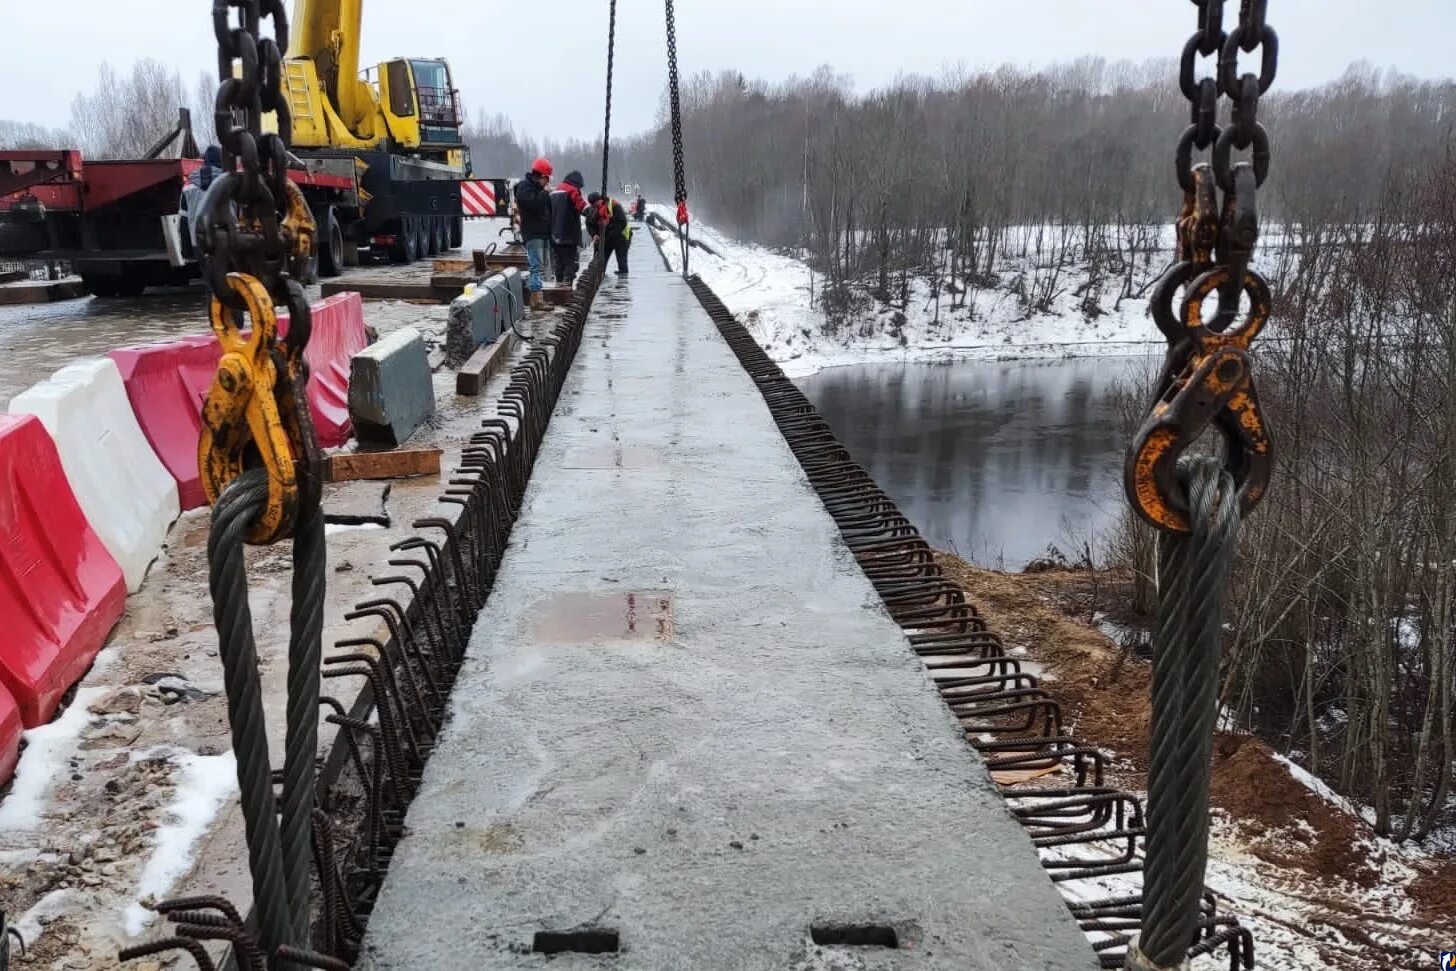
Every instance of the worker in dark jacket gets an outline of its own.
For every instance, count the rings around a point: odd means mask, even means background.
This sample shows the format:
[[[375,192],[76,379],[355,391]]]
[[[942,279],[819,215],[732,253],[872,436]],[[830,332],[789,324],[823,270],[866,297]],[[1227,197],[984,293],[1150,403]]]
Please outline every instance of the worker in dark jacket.
[[[588,198],[595,214],[591,222],[594,227],[592,234],[602,249],[603,268],[615,252],[619,276],[628,274],[628,252],[631,236],[631,230],[626,211],[622,205],[615,200],[605,198],[594,192]]]
[[[639,195],[634,206],[634,219],[639,222],[644,221],[646,214],[646,201],[644,196]]]
[[[580,171],[571,171],[551,194],[551,222],[553,271],[557,283],[572,283],[579,269],[579,256],[582,234],[582,217],[589,207],[580,190],[585,184]]]
[[[541,291],[544,285],[542,275],[551,241],[551,207],[550,194],[547,187],[553,170],[548,160],[539,157],[523,179],[517,182],[514,189],[514,197],[520,221],[520,231],[528,255],[530,301],[532,309],[543,310],[545,305]]]

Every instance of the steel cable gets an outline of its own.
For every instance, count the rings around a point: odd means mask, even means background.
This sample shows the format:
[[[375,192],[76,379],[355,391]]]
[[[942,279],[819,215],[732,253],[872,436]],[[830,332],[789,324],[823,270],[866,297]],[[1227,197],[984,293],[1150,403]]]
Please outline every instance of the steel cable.
[[[293,563],[284,777],[282,805],[282,840],[289,901],[294,919],[299,922],[297,940],[306,942],[309,911],[312,809],[314,802],[322,646],[323,610],[325,596],[326,552],[324,521],[321,508],[301,511],[303,518],[295,529],[292,554]]]
[[[665,0],[665,12],[669,70],[669,91],[671,132],[674,172],[674,196],[678,211],[677,217],[682,273],[685,279],[689,276],[690,225],[687,219],[683,136],[682,127],[674,0]]]
[[[256,648],[254,639],[243,554],[244,534],[265,506],[268,492],[267,474],[259,468],[246,471],[225,488],[214,506],[208,543],[209,581],[225,683],[229,721],[235,753],[258,924],[259,943],[266,953],[273,953],[277,947],[296,943],[276,814]]]
[[[1224,593],[1236,548],[1240,519],[1238,490],[1219,458],[1204,456],[1180,460],[1177,473],[1188,494],[1191,532],[1160,537],[1160,597],[1154,636],[1151,745],[1149,767],[1144,920],[1142,933],[1127,957],[1129,969],[1179,968],[1197,937],[1207,858],[1210,770],[1221,647]]]
[[[608,191],[609,179],[610,135],[614,78],[614,52],[615,44],[616,0],[610,0],[605,103],[603,144],[602,155],[601,200],[607,209],[608,219],[602,221],[594,240],[595,250],[593,261],[605,268],[607,256],[606,232],[611,213],[611,203]]]
[[[614,54],[615,40],[616,0],[610,0],[609,13],[609,31],[608,38],[605,106],[601,187],[601,195],[604,200],[608,198],[609,176],[610,136],[612,110],[612,99],[614,79]]]

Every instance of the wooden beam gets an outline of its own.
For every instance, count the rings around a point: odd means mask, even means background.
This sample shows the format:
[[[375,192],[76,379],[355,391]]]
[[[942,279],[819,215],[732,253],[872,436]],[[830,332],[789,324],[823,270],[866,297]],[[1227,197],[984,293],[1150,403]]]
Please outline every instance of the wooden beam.
[[[359,280],[357,276],[341,280],[326,281],[321,287],[322,296],[326,297],[345,292],[357,292],[365,299],[388,299],[439,302],[446,302],[459,294],[458,290],[452,293],[434,287],[427,280],[407,281]]]
[[[479,347],[475,352],[457,372],[457,395],[475,396],[480,394],[491,377],[502,369],[518,339],[513,330],[507,330],[497,341]]]
[[[561,307],[569,304],[574,293],[574,286],[567,284],[549,284],[544,286],[542,292],[546,303],[553,307]]]
[[[440,475],[443,450],[434,448],[422,449],[399,449],[387,451],[347,453],[327,456],[325,480],[329,482],[341,482],[365,479],[392,479]]]

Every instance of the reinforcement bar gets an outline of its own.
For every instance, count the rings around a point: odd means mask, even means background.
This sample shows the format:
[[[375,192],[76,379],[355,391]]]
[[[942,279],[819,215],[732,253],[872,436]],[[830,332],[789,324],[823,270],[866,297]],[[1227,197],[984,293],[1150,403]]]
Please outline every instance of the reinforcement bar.
[[[358,957],[367,923],[395,848],[404,833],[404,819],[442,726],[448,700],[476,619],[491,590],[560,391],[581,342],[586,319],[601,282],[601,266],[594,260],[579,279],[569,308],[513,368],[495,413],[463,450],[461,466],[439,498],[442,514],[413,521],[418,534],[393,545],[387,573],[371,578],[381,596],[358,603],[346,619],[381,622],[390,633],[388,639],[360,638],[341,640],[323,663],[325,720],[340,730],[319,777],[312,829],[315,900],[300,920],[314,919],[310,936],[317,951],[285,948],[266,956],[237,908],[218,897],[185,898],[158,903],[154,908],[171,922],[170,936],[120,951],[123,962],[174,951],[186,952],[203,971],[215,967],[200,941],[223,941],[233,949],[229,966],[243,969],[298,968],[347,969]],[[364,686],[348,705],[326,691],[329,683]]]
[[[1060,886],[1079,925],[1092,941],[1103,969],[1122,968],[1129,945],[1140,929],[1144,903],[1141,894],[1100,899],[1106,879],[1142,873],[1145,820],[1141,798],[1104,783],[1105,755],[1066,732],[1059,704],[1002,644],[958,585],[941,571],[933,551],[914,526],[837,439],[827,422],[700,277],[692,276],[688,284],[765,399],[774,420],[865,573],[927,667],[941,695],[993,775],[1067,779],[1065,786],[997,782],[1014,817],[1027,829],[1052,880]],[[1233,917],[1219,913],[1213,893],[1204,891],[1193,958],[1226,949],[1230,970],[1254,968],[1253,935]]]

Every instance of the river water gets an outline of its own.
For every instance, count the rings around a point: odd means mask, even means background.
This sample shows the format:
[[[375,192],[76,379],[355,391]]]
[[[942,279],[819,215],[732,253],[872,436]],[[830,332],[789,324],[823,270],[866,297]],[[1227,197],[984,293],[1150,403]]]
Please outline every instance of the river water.
[[[945,364],[883,363],[828,369],[798,381],[857,461],[864,465],[933,546],[954,551],[983,566],[1019,569],[1054,545],[1076,560],[1087,542],[1096,556],[1124,506],[1120,472],[1127,438],[1120,428],[1114,391],[1120,383],[1145,381],[1152,359],[1139,357],[949,363]]]

